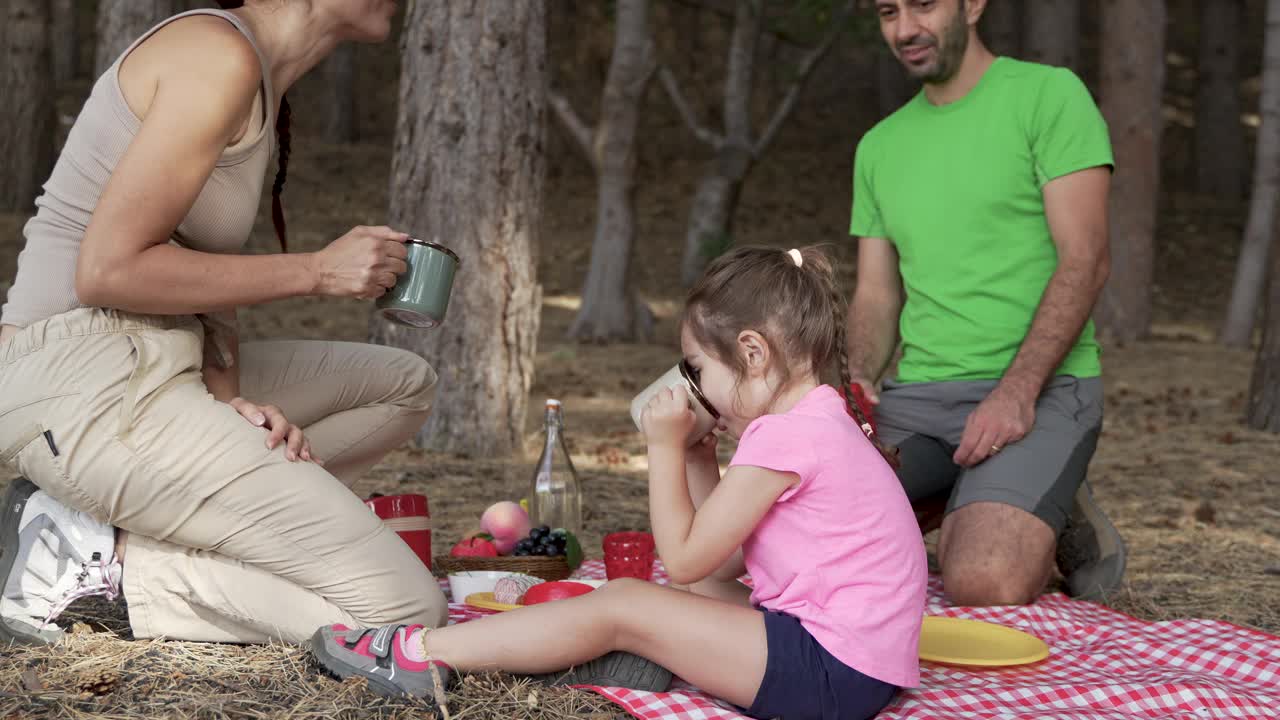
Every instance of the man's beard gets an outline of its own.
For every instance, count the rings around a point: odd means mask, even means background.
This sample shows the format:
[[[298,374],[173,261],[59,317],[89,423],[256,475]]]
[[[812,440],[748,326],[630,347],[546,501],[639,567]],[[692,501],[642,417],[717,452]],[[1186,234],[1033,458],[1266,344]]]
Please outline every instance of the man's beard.
[[[937,54],[935,62],[931,65],[916,70],[904,62],[904,66],[909,74],[927,84],[938,84],[949,80],[958,69],[966,51],[969,37],[967,24],[962,5],[961,10],[957,12],[953,21],[945,28],[941,39],[934,38],[931,43],[935,46]]]

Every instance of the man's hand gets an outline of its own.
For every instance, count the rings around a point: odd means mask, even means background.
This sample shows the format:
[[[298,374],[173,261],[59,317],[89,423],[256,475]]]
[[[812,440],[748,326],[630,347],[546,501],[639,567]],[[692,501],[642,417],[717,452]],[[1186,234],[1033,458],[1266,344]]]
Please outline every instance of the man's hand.
[[[959,446],[953,457],[954,462],[963,467],[972,467],[984,461],[1008,445],[1021,439],[1033,428],[1035,417],[1035,395],[1028,399],[1026,393],[1021,393],[1001,383],[989,394],[967,418],[964,432]]]
[[[285,456],[288,460],[293,461],[300,459],[311,462],[315,461],[311,453],[310,443],[304,436],[301,428],[289,422],[279,408],[269,405],[258,405],[237,396],[228,403],[253,425],[269,430],[265,446],[272,450],[282,442],[286,442]]]
[[[647,443],[651,446],[674,446],[682,448],[696,420],[695,416],[689,405],[689,398],[684,388],[678,386],[673,389],[667,388],[655,394],[642,413],[642,424]]]
[[[880,400],[874,382],[857,376],[853,375],[851,379],[851,383],[860,387],[868,402],[873,406],[879,405]]]

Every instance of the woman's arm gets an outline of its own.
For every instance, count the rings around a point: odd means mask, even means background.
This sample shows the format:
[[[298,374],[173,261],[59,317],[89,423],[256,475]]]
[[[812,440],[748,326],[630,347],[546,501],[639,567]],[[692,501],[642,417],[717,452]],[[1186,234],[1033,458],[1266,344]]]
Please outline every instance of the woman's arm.
[[[291,461],[315,461],[311,451],[310,441],[305,437],[302,428],[289,421],[278,407],[258,404],[240,396],[239,340],[235,335],[225,336],[230,362],[228,367],[223,367],[213,355],[219,351],[212,343],[206,343],[202,377],[206,387],[216,400],[229,404],[249,422],[266,430],[265,445],[270,450],[284,442],[286,458]]]
[[[227,403],[240,395],[240,385],[239,342],[238,337],[231,336],[226,338],[231,361],[228,367],[221,367],[220,358],[216,357],[217,347],[212,343],[206,341],[202,375],[206,387],[216,400]]]
[[[139,114],[143,116],[142,126],[114,170],[95,209],[81,246],[76,271],[76,293],[82,304],[153,314],[189,314],[211,312],[301,295],[318,294],[375,297],[394,284],[396,273],[404,271],[404,235],[385,228],[359,228],[318,253],[250,256],[204,253],[167,244],[171,235],[193,205],[225,148],[242,128],[261,81],[261,66],[250,44],[235,28],[217,18],[192,18],[174,24],[172,33],[159,33],[147,42],[181,43],[161,61],[135,69],[154,73],[154,93]]]

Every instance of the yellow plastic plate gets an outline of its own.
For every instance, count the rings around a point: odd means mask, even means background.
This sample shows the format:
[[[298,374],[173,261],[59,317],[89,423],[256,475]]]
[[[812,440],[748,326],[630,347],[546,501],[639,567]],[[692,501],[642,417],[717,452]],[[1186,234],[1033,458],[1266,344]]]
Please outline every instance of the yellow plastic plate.
[[[1045,642],[1032,635],[1003,625],[973,620],[935,616],[925,616],[923,623],[919,647],[919,657],[923,660],[954,665],[977,666],[1012,666],[1037,662],[1048,657],[1050,649]]]
[[[481,592],[468,595],[464,600],[465,604],[484,609],[500,611],[508,611],[524,606],[519,604],[509,604],[497,602],[494,598],[493,592]],[[573,579],[569,581],[585,584],[598,588],[607,581],[588,579]]]
[[[465,603],[474,607],[491,610],[502,611],[512,610],[523,606],[497,602],[494,598],[494,592],[480,592],[468,595],[465,599]]]

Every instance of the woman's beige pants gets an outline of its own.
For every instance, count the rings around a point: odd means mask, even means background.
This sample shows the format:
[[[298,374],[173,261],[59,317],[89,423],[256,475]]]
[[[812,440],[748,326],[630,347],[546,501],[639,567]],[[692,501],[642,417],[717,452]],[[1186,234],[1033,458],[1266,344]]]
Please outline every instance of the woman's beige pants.
[[[265,430],[250,424],[229,405],[214,399],[201,380],[203,328],[195,318],[147,316],[80,308],[28,326],[0,349],[0,462],[13,462],[21,473],[58,500],[129,532],[123,583],[134,637],[230,642],[303,641],[321,625],[338,622],[358,627],[389,623],[444,624],[448,607],[440,589],[418,557],[347,488],[385,453],[410,438],[425,422],[437,374],[413,353],[373,345],[307,341],[244,343],[240,355],[241,395],[255,403],[276,405],[307,434],[320,464],[285,459],[283,445],[268,451]]]

